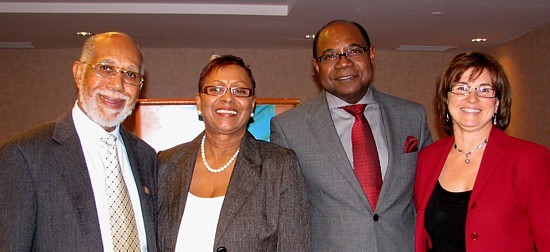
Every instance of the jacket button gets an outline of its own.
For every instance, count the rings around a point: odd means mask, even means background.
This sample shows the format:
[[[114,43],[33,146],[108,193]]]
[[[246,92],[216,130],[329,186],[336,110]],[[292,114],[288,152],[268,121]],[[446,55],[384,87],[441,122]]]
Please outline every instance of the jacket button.
[[[475,202],[473,202],[471,206],[471,209],[475,209],[477,207],[477,203]]]
[[[479,236],[478,233],[475,232],[471,234],[472,241],[473,240],[475,241],[478,240]]]
[[[379,219],[379,215],[378,214],[374,214],[373,216],[373,220],[376,221],[380,220]]]
[[[219,252],[227,252],[227,249],[224,247],[218,247],[216,251]]]

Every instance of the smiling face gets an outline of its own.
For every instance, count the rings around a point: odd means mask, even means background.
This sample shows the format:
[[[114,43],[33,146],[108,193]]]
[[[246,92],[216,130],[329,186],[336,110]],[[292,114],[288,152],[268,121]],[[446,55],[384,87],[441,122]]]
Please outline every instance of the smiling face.
[[[93,121],[108,131],[111,131],[129,115],[130,115],[136,103],[141,87],[128,84],[123,82],[121,73],[116,73],[114,77],[108,78],[97,76],[93,68],[89,64],[103,63],[115,66],[119,68],[139,73],[141,65],[141,53],[134,43],[127,36],[117,33],[109,33],[99,35],[94,44],[94,48],[93,55],[89,58],[89,62],[82,62],[78,61],[73,64],[73,73],[76,84],[79,90],[78,95],[78,105],[85,114]]]
[[[374,49],[371,45],[367,53],[359,57],[350,60],[343,56],[334,62],[319,62],[314,59],[312,61],[321,83],[324,89],[328,92],[349,103],[353,104],[360,100],[366,93],[373,77],[372,64],[374,62],[375,54]],[[317,56],[332,52],[340,53],[344,52],[348,49],[359,46],[367,47],[368,45],[358,28],[354,24],[343,22],[336,22],[324,28],[320,33],[317,42]]]
[[[206,130],[214,134],[223,134],[227,135],[236,134],[244,134],[247,128],[248,122],[255,105],[255,97],[234,97],[229,89],[223,96],[216,96],[203,93],[198,93],[196,97],[197,105],[202,114]],[[204,78],[202,87],[209,86],[216,86],[230,88],[240,87],[253,89],[252,84],[247,72],[243,67],[236,65],[228,65],[217,68]]]
[[[492,124],[492,117],[497,111],[499,103],[496,98],[483,98],[478,96],[474,90],[467,96],[448,93],[448,109],[453,121],[453,131],[456,133],[490,131]],[[466,84],[471,87],[478,87],[482,85],[492,85],[490,73],[485,69],[479,76],[472,78],[472,68],[465,71],[458,82]]]

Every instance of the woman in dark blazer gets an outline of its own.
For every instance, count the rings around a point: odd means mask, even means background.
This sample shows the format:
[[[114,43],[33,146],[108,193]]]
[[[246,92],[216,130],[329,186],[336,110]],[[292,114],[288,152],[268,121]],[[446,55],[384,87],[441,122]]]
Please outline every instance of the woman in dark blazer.
[[[310,244],[309,215],[305,183],[296,157],[293,151],[270,143],[256,140],[246,129],[255,105],[255,81],[249,68],[240,58],[229,55],[214,58],[204,67],[199,80],[199,91],[196,96],[198,112],[205,124],[205,131],[192,141],[159,153],[158,205],[159,227],[159,250],[167,251],[309,251]]]
[[[490,56],[479,53],[463,53],[455,57],[439,79],[437,85],[438,112],[445,130],[451,137],[436,142],[420,152],[414,190],[414,199],[417,211],[416,251],[550,251],[550,153],[546,147],[506,135],[503,131],[508,125],[510,120],[511,90],[508,80],[500,64]]]

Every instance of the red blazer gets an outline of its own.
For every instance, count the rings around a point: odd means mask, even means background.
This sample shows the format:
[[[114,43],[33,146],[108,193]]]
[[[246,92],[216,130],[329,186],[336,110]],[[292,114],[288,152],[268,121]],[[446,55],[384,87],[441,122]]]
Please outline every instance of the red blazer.
[[[488,143],[484,151],[478,174],[474,185],[468,205],[465,234],[467,251],[526,251],[533,252],[534,244],[538,251],[550,251],[550,153],[547,147],[509,136],[494,126],[490,134]],[[438,141],[424,149],[419,153],[417,170],[414,189],[414,202],[417,210],[416,231],[415,241],[416,245],[416,251],[426,251],[431,245],[430,239],[424,227],[425,210],[449,152],[454,142],[454,138],[450,137]]]

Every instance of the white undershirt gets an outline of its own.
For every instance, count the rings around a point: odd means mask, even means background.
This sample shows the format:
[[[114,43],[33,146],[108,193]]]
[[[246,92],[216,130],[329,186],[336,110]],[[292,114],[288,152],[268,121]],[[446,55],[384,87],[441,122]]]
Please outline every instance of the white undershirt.
[[[176,251],[211,252],[213,248],[218,221],[224,199],[224,196],[212,198],[200,198],[188,192],[188,195],[178,234],[175,252]]]
[[[72,111],[72,115],[76,130],[80,140],[92,186],[99,222],[103,246],[105,252],[113,252],[113,245],[109,221],[109,216],[107,198],[105,188],[105,167],[104,163],[107,153],[107,145],[100,138],[112,133],[117,139],[116,144],[123,177],[127,187],[136,219],[141,251],[147,251],[147,243],[139,196],[123,140],[119,131],[119,126],[112,132],[107,132],[100,126],[91,120],[75,103]]]

